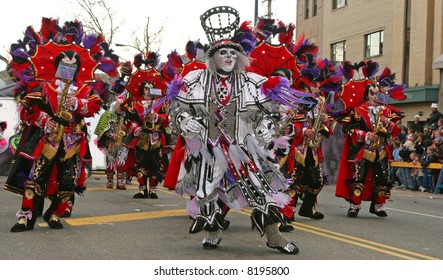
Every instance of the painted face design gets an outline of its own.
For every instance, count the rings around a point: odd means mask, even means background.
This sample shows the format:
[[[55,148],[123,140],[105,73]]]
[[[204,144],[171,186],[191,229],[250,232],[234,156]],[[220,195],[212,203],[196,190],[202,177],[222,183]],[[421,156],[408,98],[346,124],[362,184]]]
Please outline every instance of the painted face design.
[[[235,50],[231,48],[221,48],[221,49],[217,51],[214,55],[214,57],[217,67],[218,68],[226,72],[232,72],[235,66],[237,59],[237,54]]]

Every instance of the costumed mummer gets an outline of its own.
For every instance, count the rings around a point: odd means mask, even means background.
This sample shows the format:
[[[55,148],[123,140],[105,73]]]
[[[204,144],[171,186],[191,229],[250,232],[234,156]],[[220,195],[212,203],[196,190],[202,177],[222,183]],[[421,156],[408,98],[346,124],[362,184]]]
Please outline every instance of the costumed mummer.
[[[178,177],[176,192],[190,194],[193,198],[188,204],[189,213],[194,219],[189,232],[196,233],[205,230],[206,234],[202,242],[204,249],[215,249],[220,245],[223,230],[227,228],[228,224],[217,202],[219,198],[232,209],[252,208],[251,217],[252,225],[267,237],[267,246],[287,254],[297,254],[299,250],[296,245],[281,234],[278,229],[278,223],[285,223],[285,219],[279,210],[291,199],[283,192],[288,186],[285,179],[279,171],[271,145],[282,117],[279,113],[282,106],[296,106],[298,99],[295,91],[290,88],[287,80],[280,77],[267,78],[245,70],[249,65],[249,54],[255,46],[255,38],[248,21],[239,26],[239,13],[231,7],[222,6],[210,9],[201,16],[201,22],[211,45],[207,52],[207,68],[190,72],[183,79],[178,78],[171,82],[167,96],[173,101],[170,112],[174,128],[183,135],[184,145],[175,149],[181,149],[181,164],[177,171]]]
[[[62,28],[58,23],[58,19],[43,18],[40,32],[36,32],[30,25],[25,32],[25,38],[10,46],[13,60],[10,65],[17,80],[15,93],[20,113],[21,138],[12,169],[5,184],[5,189],[23,195],[21,206],[16,215],[17,223],[11,228],[11,232],[21,232],[33,229],[38,216],[42,214],[51,229],[62,229],[63,225],[59,218],[64,215],[67,209],[72,210],[72,201],[75,193],[80,194],[85,190],[86,162],[91,160],[89,149],[87,124],[85,118],[94,116],[101,108],[103,101],[97,89],[105,84],[96,80],[94,72],[97,68],[112,76],[118,65],[118,56],[113,55],[103,37],[93,34],[84,34],[81,22],[75,21],[65,22]],[[51,199],[48,209],[42,213],[44,197]]]

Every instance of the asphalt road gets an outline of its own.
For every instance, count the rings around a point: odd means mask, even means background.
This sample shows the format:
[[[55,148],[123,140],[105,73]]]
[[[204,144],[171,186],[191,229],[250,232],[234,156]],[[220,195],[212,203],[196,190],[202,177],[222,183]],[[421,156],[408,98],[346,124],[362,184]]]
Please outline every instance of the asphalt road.
[[[88,180],[88,189],[83,197],[77,197],[72,217],[63,219],[64,229],[60,230],[50,229],[40,217],[34,230],[20,233],[9,233],[10,229],[15,222],[15,215],[21,203],[21,197],[2,189],[0,191],[0,260],[174,260],[178,261],[195,260],[205,261],[216,260],[267,260],[271,261],[316,260],[443,260],[443,245],[441,241],[443,230],[443,194],[434,194],[397,190],[392,190],[392,199],[388,203],[388,218],[380,218],[369,213],[369,203],[365,202],[357,219],[346,217],[347,203],[342,199],[334,196],[334,186],[325,186],[319,196],[319,210],[325,214],[325,219],[319,221],[297,216],[293,225],[296,230],[284,234],[296,243],[300,250],[299,255],[286,255],[266,247],[266,239],[256,230],[252,230],[248,209],[230,212],[227,217],[231,222],[230,228],[223,233],[223,241],[217,250],[203,250],[201,243],[204,233],[188,234],[191,221],[186,212],[186,199],[160,186],[159,199],[132,199],[136,191],[136,185],[128,186],[128,190],[109,190],[105,188],[106,180],[104,174],[94,173]],[[0,176],[0,182],[2,187],[6,178]]]

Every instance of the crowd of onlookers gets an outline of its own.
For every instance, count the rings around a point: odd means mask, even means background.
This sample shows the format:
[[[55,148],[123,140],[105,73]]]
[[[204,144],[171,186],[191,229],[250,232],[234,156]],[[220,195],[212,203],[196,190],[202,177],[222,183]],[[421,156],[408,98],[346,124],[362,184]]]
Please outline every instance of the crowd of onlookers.
[[[433,103],[431,106],[431,113],[425,122],[420,121],[420,116],[416,115],[412,124],[400,128],[401,131],[398,138],[390,138],[389,143],[392,148],[392,154],[395,161],[411,162],[417,165],[417,168],[398,167],[391,167],[390,177],[393,189],[401,188],[407,190],[427,192],[433,192],[441,170],[427,168],[430,163],[443,163],[443,114],[439,112],[437,104]]]

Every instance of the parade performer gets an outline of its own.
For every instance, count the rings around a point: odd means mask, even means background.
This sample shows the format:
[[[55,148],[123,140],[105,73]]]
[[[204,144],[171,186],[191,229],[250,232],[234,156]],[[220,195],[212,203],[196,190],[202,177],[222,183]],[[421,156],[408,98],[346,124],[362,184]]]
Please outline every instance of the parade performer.
[[[364,61],[353,66],[350,62],[345,62],[343,66],[344,77],[348,79],[342,90],[340,98],[345,106],[344,111],[348,112],[342,120],[345,139],[336,186],[336,196],[344,198],[351,203],[347,213],[348,218],[356,218],[360,210],[362,201],[371,201],[369,212],[380,217],[386,217],[386,199],[390,196],[389,177],[389,162],[392,158],[391,152],[386,141],[389,137],[395,137],[400,132],[397,124],[403,116],[397,108],[388,105],[390,97],[401,101],[406,98],[403,91],[405,85],[396,85],[393,81],[394,77],[387,66],[377,79],[373,79],[379,68],[378,63],[370,61]]]
[[[116,173],[117,180],[116,189],[122,190],[126,190],[124,166],[125,165],[128,153],[128,148],[122,145],[122,141],[126,135],[126,126],[124,122],[124,113],[122,108],[123,100],[119,99],[112,103],[109,110],[105,111],[101,116],[94,132],[98,136],[97,146],[106,155],[106,169],[107,183],[106,187],[109,189],[113,189],[114,179],[114,174]]]
[[[229,224],[224,220],[222,210],[217,202],[219,198],[232,209],[239,209],[252,206],[251,220],[254,227],[267,237],[267,246],[288,254],[295,254],[300,251],[293,242],[286,239],[278,230],[278,223],[286,223],[279,210],[290,198],[282,192],[288,187],[285,179],[279,171],[272,152],[269,148],[281,117],[278,111],[281,105],[293,106],[298,100],[290,89],[286,80],[279,77],[271,79],[245,71],[249,63],[249,55],[255,44],[255,38],[248,21],[239,26],[239,13],[231,7],[222,6],[210,9],[201,16],[201,22],[211,45],[207,52],[207,69],[192,71],[183,78],[178,78],[170,83],[167,97],[173,99],[171,117],[176,130],[180,131],[185,146],[179,151],[180,165],[176,190],[180,194],[186,193],[194,197],[188,204],[189,213],[194,219],[189,232],[196,233],[204,230],[207,234],[202,243],[204,249],[214,249],[219,246],[222,238],[222,232]],[[227,24],[220,22],[220,28],[213,24],[213,19],[228,18]]]
[[[94,116],[100,109],[103,102],[100,96],[94,90],[97,82],[94,76],[94,70],[99,69],[113,77],[119,64],[118,58],[108,46],[103,37],[92,34],[85,34],[80,21],[65,22],[63,26],[58,26],[58,19],[43,18],[40,32],[36,32],[32,26],[28,27],[25,33],[25,39],[11,45],[12,65],[14,76],[17,80],[16,99],[20,105],[20,112],[22,135],[14,165],[5,185],[5,189],[23,195],[21,209],[16,213],[17,223],[11,228],[11,232],[20,232],[33,229],[45,196],[51,200],[50,207],[43,213],[43,218],[52,229],[63,229],[60,219],[71,206],[69,202],[75,192],[81,194],[85,189],[86,170],[85,161],[90,159],[87,126],[84,118]]]
[[[312,108],[306,108],[299,110],[293,115],[289,130],[292,139],[290,151],[286,160],[285,170],[292,176],[293,182],[290,189],[294,191],[293,208],[297,203],[297,197],[301,197],[302,203],[297,214],[301,216],[318,220],[324,218],[324,214],[320,212],[316,209],[318,195],[322,189],[325,183],[321,164],[323,161],[323,157],[321,144],[323,139],[328,137],[333,134],[333,120],[330,115],[331,111],[330,105],[327,101],[334,100],[335,94],[341,90],[341,78],[339,74],[334,72],[334,66],[328,59],[313,59],[313,56],[308,56],[308,63],[301,68],[301,75],[294,81],[294,88],[314,94],[315,106]]]
[[[283,135],[289,138],[290,146],[276,150],[276,158],[281,166],[281,170],[285,177],[292,179],[292,183],[286,192],[292,199],[281,211],[289,222],[294,220],[294,215],[299,196],[303,198],[303,203],[299,211],[299,215],[315,219],[321,219],[325,216],[316,210],[317,196],[324,184],[321,166],[322,159],[321,140],[332,133],[331,121],[328,115],[328,107],[326,98],[332,90],[329,85],[333,79],[336,83],[340,82],[340,77],[331,78],[333,66],[328,60],[317,58],[318,46],[312,43],[302,34],[296,42],[293,39],[295,26],[292,24],[286,25],[281,21],[268,18],[260,18],[257,25],[260,41],[257,47],[251,55],[254,59],[250,66],[251,71],[268,76],[282,76],[288,80],[291,87],[311,94],[310,99],[315,105],[305,107],[301,106],[299,110],[286,112],[288,116],[288,122],[283,130]],[[282,225],[278,228],[282,231],[293,231],[292,225]],[[277,37],[279,44],[270,44],[270,37]],[[340,91],[340,85],[335,85],[335,91]],[[326,85],[323,90],[323,81]],[[269,74],[269,69],[274,70]]]
[[[123,145],[129,149],[127,164],[132,170],[128,170],[129,174],[135,171],[139,185],[138,191],[133,197],[137,199],[142,198],[147,198],[158,199],[158,185],[163,179],[167,164],[163,155],[166,144],[166,129],[169,125],[168,115],[164,112],[167,107],[163,106],[151,109],[156,100],[163,96],[166,86],[160,72],[155,69],[158,64],[159,55],[155,52],[149,52],[145,54],[136,54],[133,65],[138,69],[133,73],[129,73],[129,80],[125,83],[124,88],[128,90],[129,94],[128,101],[124,104],[123,108],[125,112],[125,119],[128,134],[123,141]],[[118,88],[123,86],[118,84],[113,87],[119,92]]]

